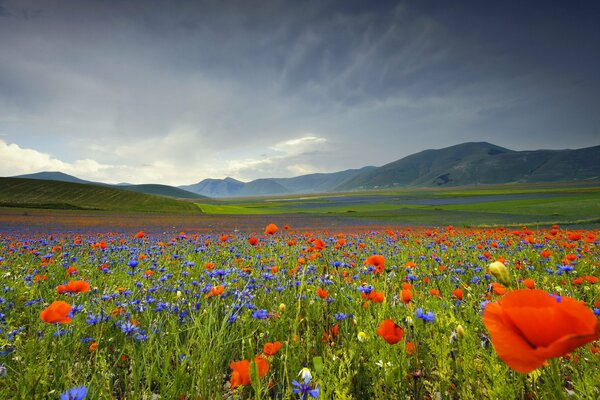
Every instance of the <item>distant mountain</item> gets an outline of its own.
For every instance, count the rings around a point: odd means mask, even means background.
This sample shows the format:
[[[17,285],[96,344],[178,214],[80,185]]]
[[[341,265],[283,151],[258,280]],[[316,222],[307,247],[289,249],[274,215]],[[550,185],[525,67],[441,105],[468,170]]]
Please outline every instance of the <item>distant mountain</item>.
[[[246,183],[228,177],[224,179],[206,179],[196,184],[183,186],[179,188],[207,196],[212,197],[235,197],[269,195],[291,194],[300,193],[320,193],[332,191],[339,184],[363,172],[370,171],[376,167],[365,167],[361,169],[353,169],[332,173],[319,173],[311,174],[290,178],[275,178],[259,179]]]
[[[426,150],[374,169],[359,174],[335,187],[335,191],[347,191],[399,187],[411,187],[420,186],[425,187],[528,182],[544,182],[600,179],[600,146],[586,148],[575,150],[556,150],[514,151],[484,142],[465,143],[437,150]]]
[[[77,183],[86,184],[93,182],[85,180],[57,171],[52,172],[41,172],[29,174],[14,176],[14,178],[34,179],[43,180],[51,180],[65,182]]]
[[[247,183],[228,177],[224,179],[205,179],[198,183],[179,187],[152,184],[140,185],[121,184],[111,185],[87,181],[59,172],[43,172],[19,176],[18,178],[49,180],[107,186],[131,191],[183,199],[198,199],[204,197],[248,197],[253,196],[354,191],[402,187],[429,187],[486,184],[551,182],[585,180],[600,180],[600,146],[571,150],[553,150],[515,151],[485,142],[468,142],[440,149],[432,149],[413,154],[380,167],[367,167],[331,173],[317,173],[288,178],[272,178],[258,179]]]
[[[205,179],[198,183],[190,185],[180,186],[178,188],[210,197],[231,197],[236,196],[246,183],[228,177],[224,179]]]
[[[199,199],[204,198],[204,196],[175,187],[166,185],[154,184],[148,184],[134,185],[125,183],[121,183],[114,185],[104,183],[88,181],[60,172],[40,172],[36,173],[16,176],[12,178],[18,178],[42,180],[50,180],[54,181],[75,183],[96,185],[121,189],[140,193],[149,194],[182,199]]]

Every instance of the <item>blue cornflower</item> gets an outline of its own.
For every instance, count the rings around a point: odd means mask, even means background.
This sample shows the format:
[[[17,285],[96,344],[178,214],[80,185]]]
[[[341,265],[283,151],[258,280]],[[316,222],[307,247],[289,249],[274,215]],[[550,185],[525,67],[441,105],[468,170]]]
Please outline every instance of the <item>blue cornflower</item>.
[[[434,313],[432,312],[425,312],[424,314],[422,308],[418,308],[416,311],[416,317],[421,319],[425,322],[433,322],[435,319]]]
[[[300,399],[305,400],[308,394],[310,397],[317,398],[319,395],[320,388],[318,385],[314,390],[310,384],[310,377],[307,376],[302,384],[293,379],[292,384],[294,386],[293,393],[300,394]]]
[[[267,310],[261,309],[254,311],[252,315],[252,318],[261,319],[267,319],[271,316],[270,315]]]
[[[79,387],[75,387],[69,390],[62,394],[61,395],[60,399],[63,400],[83,400],[87,395],[87,387],[85,386],[81,386]]]
[[[120,326],[120,330],[121,328],[122,332],[129,336],[130,336],[138,330],[139,330],[139,328],[131,323],[132,322],[126,321],[128,322],[122,323]]]

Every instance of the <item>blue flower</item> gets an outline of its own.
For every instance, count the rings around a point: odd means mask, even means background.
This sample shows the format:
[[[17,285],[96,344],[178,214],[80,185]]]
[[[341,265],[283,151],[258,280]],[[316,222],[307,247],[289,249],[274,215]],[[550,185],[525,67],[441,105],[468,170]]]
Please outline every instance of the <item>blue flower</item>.
[[[267,311],[263,309],[259,309],[259,310],[254,311],[252,315],[252,318],[261,319],[267,319],[271,316],[270,315]]]
[[[311,378],[307,376],[305,379],[303,385],[295,380],[292,381],[292,385],[296,387],[292,390],[294,394],[300,394],[300,400],[306,400],[307,394],[311,397],[316,398],[319,396],[320,387],[318,385],[314,390],[310,384]]]
[[[81,386],[79,387],[75,387],[69,390],[62,394],[61,395],[60,399],[63,400],[83,400],[87,395],[87,387],[85,386]]]
[[[433,322],[435,319],[434,313],[433,312],[429,312],[423,313],[423,312],[422,308],[418,308],[416,311],[416,317],[421,319],[425,322]]]

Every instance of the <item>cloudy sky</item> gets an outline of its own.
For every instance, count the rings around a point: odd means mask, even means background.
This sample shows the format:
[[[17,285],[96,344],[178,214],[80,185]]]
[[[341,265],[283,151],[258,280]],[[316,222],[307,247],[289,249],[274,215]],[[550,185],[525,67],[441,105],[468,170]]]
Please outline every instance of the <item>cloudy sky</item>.
[[[242,0],[238,1],[0,0],[0,176],[57,170],[86,179],[108,182],[191,184],[206,178],[234,177],[245,181],[261,177],[283,177],[385,164],[426,148],[439,148],[468,141],[487,141],[516,150],[575,148],[600,145],[600,8],[595,1],[494,2],[476,1],[312,1]]]

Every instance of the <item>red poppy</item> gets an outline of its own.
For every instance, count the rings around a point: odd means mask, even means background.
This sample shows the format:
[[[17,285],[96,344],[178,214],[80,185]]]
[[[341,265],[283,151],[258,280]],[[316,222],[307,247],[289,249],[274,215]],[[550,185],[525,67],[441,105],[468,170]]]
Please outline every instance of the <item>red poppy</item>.
[[[67,285],[61,285],[57,286],[57,292],[60,294],[67,292],[73,293],[77,293],[88,292],[90,289],[90,285],[88,282],[81,280],[69,281]]]
[[[258,238],[254,237],[250,237],[248,240],[248,243],[253,246],[256,246],[258,243]]]
[[[265,234],[269,235],[273,235],[274,234],[278,231],[278,227],[274,224],[270,223],[272,224],[268,224],[265,229]]]
[[[335,338],[339,335],[339,326],[340,325],[336,324],[328,330],[325,330],[322,336],[322,342],[333,342]]]
[[[72,308],[69,304],[63,301],[55,301],[41,312],[39,316],[44,322],[49,323],[69,323],[73,320],[68,316]]]
[[[215,286],[211,287],[210,292],[204,297],[206,298],[220,296],[224,291],[224,286],[220,285],[219,286]]]
[[[71,266],[67,268],[66,273],[68,275],[77,274],[78,272],[77,268],[73,266]]]
[[[316,292],[317,296],[323,299],[327,299],[329,297],[329,293],[326,290],[319,287],[319,288],[316,289]]]
[[[276,354],[281,348],[282,347],[282,343],[278,341],[276,341],[272,343],[265,343],[264,347],[263,348],[263,354],[266,356],[272,356]]]
[[[251,364],[249,360],[243,360],[241,361],[231,362],[229,367],[233,370],[230,381],[232,390],[233,389],[240,385],[248,385],[251,383],[250,374],[250,366]],[[259,378],[263,377],[269,369],[269,365],[267,361],[261,356],[256,356],[254,360],[257,366]]]
[[[381,336],[385,341],[392,345],[398,343],[402,338],[404,334],[403,329],[396,324],[393,320],[384,320],[380,325],[377,331],[377,335]]]
[[[535,287],[535,283],[533,279],[526,279],[522,280],[523,285],[530,289],[534,289]]]
[[[137,232],[134,236],[134,237],[140,239],[138,238],[143,238],[145,236],[145,232],[144,231],[141,231]]]
[[[370,265],[376,268],[374,272],[381,273],[384,271],[385,267],[385,259],[383,256],[379,255],[374,255],[367,258],[364,263],[366,265]]]
[[[413,298],[412,291],[408,289],[403,289],[401,292],[401,297],[404,304],[408,304],[412,299]]]
[[[519,372],[527,373],[543,365],[546,359],[563,356],[578,347],[600,338],[600,325],[594,314],[583,303],[568,297],[555,298],[542,290],[534,289],[521,289],[509,293],[497,303],[489,303],[484,310],[483,321],[490,334],[492,343],[499,357],[511,368]]]
[[[457,299],[462,301],[463,299],[463,294],[461,289],[459,288],[457,288],[452,291],[453,294]]]

